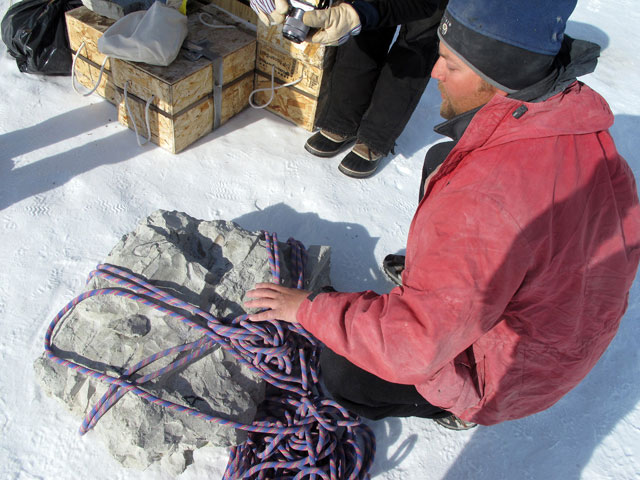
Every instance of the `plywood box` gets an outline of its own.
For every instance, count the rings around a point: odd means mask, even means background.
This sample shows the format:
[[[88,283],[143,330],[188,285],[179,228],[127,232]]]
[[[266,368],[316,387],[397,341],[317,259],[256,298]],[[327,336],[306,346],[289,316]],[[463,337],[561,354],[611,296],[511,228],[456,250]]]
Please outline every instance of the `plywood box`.
[[[330,70],[321,68],[301,61],[288,55],[284,52],[278,50],[267,44],[259,43],[256,61],[256,70],[268,76],[273,72],[275,78],[282,83],[291,83],[295,82],[295,88],[316,97],[319,95],[324,85],[328,80]]]
[[[217,113],[213,96],[209,95],[203,97],[182,110],[169,113],[150,103],[147,115],[145,112],[148,99],[143,99],[127,91],[126,102],[123,89],[116,86],[116,102],[118,109],[118,121],[132,129],[136,129],[141,137],[147,138],[146,118],[148,118],[152,142],[173,153],[177,153],[214,129],[214,119]],[[247,100],[254,85],[253,72],[248,73],[230,84],[223,87],[221,93],[220,126],[247,106]]]
[[[256,63],[256,89],[268,89],[256,92],[253,98],[254,104],[263,105],[270,101],[271,93],[271,77],[276,88],[272,99],[266,109],[300,126],[309,131],[313,131],[316,127],[316,122],[323,103],[326,99],[330,77],[330,64],[325,63],[325,68],[300,60],[274,47],[270,44],[259,42]]]
[[[307,43],[296,44],[282,37],[282,26],[267,26],[260,23],[257,28],[258,50],[256,61],[256,89],[265,88],[269,90],[257,92],[253,98],[254,104],[265,105],[271,96],[271,76],[273,75],[275,88],[295,82],[295,84],[275,90],[273,98],[266,109],[310,131],[315,129],[318,115],[326,98],[331,70],[335,56],[335,47],[329,47]]]
[[[201,24],[197,15],[190,15],[188,40],[196,43],[207,42],[210,50],[218,56],[213,60],[202,58],[193,62],[181,54],[168,68],[130,62],[119,62],[114,64],[113,79],[120,92],[124,93],[125,83],[131,97],[130,108],[139,130],[144,127],[144,106],[151,96],[155,121],[151,121],[152,141],[173,153],[177,153],[202,136],[221,125],[248,105],[248,99],[253,86],[253,76],[256,42],[253,36],[237,28],[213,29]],[[133,125],[122,100],[118,108],[118,118],[121,123],[133,129]],[[205,10],[220,23],[224,23],[225,14],[214,7]]]
[[[267,89],[255,93],[253,100],[254,104],[261,105],[268,103],[271,96],[271,79],[272,73],[275,90],[273,97],[266,109],[310,131],[314,131],[317,118],[327,91],[330,71],[301,61],[267,44],[259,43],[256,64],[256,89]],[[292,82],[293,85],[282,88],[276,88]]]
[[[121,123],[133,129],[133,117],[141,134],[146,134],[144,115],[146,102],[150,99],[149,114],[153,142],[175,154],[223,123],[247,106],[250,93],[253,87],[256,49],[255,33],[227,25],[234,21],[231,16],[212,5],[206,5],[188,17],[189,31],[187,41],[207,46],[213,58],[202,57],[196,60],[191,60],[183,49],[171,65],[165,67],[112,59],[108,60],[111,68],[106,73],[101,94],[107,98],[113,93],[114,101],[118,107],[118,117]],[[71,17],[74,37],[86,36],[85,44],[89,51],[86,58],[77,58],[85,62],[76,62],[80,69],[88,68],[89,75],[78,75],[78,79],[95,78],[95,69],[104,57],[97,53],[97,40],[104,31],[106,20],[81,6]],[[207,23],[225,25],[230,28],[210,28],[200,21],[199,14],[204,11],[209,14],[206,18]],[[127,114],[124,102],[125,85],[131,116]],[[78,38],[74,43],[78,48],[82,41]]]
[[[315,130],[318,116],[325,97],[316,97],[302,91],[293,87],[287,87],[275,90],[272,99],[269,91],[257,91],[253,97],[254,104],[259,105],[263,105],[271,100],[266,109],[284,118],[309,131]],[[269,89],[271,85],[271,78],[257,71],[255,79],[255,88],[258,89],[264,88]],[[279,87],[280,83],[276,81],[274,85]]]
[[[256,44],[255,38],[243,31],[236,28],[220,29],[212,29],[201,24],[197,15],[190,15],[189,20],[189,33],[187,39],[195,43],[207,42],[210,50],[217,55],[217,59],[211,60],[203,57],[195,61],[189,60],[182,52],[171,65],[164,67],[132,62],[118,62],[113,68],[113,78],[117,86],[123,90],[125,81],[131,81],[130,92],[144,99],[155,96],[154,105],[170,114],[175,114],[214,90],[214,83],[218,87],[226,85],[254,69]],[[202,10],[213,15],[220,24],[224,24],[221,20],[229,16],[214,7],[206,8]]]
[[[209,2],[246,21],[256,25],[259,23],[257,15],[251,8],[249,0],[209,0]]]
[[[330,69],[333,63],[335,55],[336,47],[329,47],[318,44],[314,44],[305,42],[298,44],[290,41],[283,37],[282,32],[282,25],[277,25],[267,26],[260,22],[257,24],[257,39],[259,43],[269,45],[285,53],[295,59],[303,62],[308,65],[322,69]]]

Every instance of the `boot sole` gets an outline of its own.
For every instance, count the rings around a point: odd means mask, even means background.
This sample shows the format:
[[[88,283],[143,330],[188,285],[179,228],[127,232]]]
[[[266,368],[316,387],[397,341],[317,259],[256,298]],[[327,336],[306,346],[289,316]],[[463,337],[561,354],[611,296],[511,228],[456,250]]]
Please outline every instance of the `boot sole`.
[[[375,163],[375,167],[371,170],[363,172],[361,171],[355,171],[344,167],[341,163],[338,167],[339,171],[345,175],[352,178],[357,178],[361,179],[370,177],[376,172],[379,164],[379,160]]]
[[[352,143],[356,141],[354,137],[353,139],[347,140],[343,143],[337,149],[330,151],[326,151],[318,150],[314,148],[307,143],[306,142],[304,146],[305,150],[312,154],[312,155],[324,158],[332,157],[336,155],[348,147]]]

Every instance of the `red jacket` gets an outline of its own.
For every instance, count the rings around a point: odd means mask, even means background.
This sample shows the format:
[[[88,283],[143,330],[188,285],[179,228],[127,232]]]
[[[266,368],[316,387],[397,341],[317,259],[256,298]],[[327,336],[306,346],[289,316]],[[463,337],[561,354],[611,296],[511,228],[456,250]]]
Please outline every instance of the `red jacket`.
[[[633,173],[618,153],[608,132],[614,118],[603,98],[586,86],[576,81],[569,89],[541,103],[525,103],[528,111],[518,119],[511,115],[523,102],[496,96],[478,112],[429,185],[409,229],[403,285],[382,296],[371,291],[356,293],[324,293],[302,303],[296,319],[330,348],[362,368],[390,382],[414,385],[429,402],[468,420],[487,425],[526,416],[550,407],[582,380],[600,358],[614,336],[627,305],[629,291],[637,269],[640,251],[640,211]]]

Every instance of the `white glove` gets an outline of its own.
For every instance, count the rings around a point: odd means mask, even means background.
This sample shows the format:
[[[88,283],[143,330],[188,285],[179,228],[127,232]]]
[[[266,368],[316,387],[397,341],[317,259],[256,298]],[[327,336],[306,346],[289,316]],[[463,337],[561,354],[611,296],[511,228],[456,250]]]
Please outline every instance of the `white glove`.
[[[284,22],[286,15],[290,8],[288,0],[251,0],[250,3],[251,8],[256,12],[260,21],[268,26],[285,23]]]
[[[305,40],[312,43],[318,43],[329,46],[334,46],[343,44],[350,36],[360,34],[361,26],[359,15],[350,4],[342,3],[327,9],[320,9],[309,11],[304,14],[303,21],[307,26],[319,29]]]

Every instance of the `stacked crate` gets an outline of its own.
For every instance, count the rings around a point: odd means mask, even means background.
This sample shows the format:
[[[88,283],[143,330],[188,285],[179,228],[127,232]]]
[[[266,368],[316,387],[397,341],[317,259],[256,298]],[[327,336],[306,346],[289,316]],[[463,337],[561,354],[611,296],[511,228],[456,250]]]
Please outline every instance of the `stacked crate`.
[[[256,36],[237,27],[220,29],[206,27],[200,20],[200,13],[206,13],[206,23],[229,25],[235,23],[231,17],[212,5],[206,5],[188,17],[189,32],[187,40],[198,44],[206,43],[215,56],[214,60],[203,57],[193,61],[182,51],[171,65],[163,67],[114,59],[108,60],[98,94],[117,105],[119,122],[133,129],[134,123],[141,135],[146,135],[146,119],[150,123],[151,141],[173,153],[177,153],[222,124],[246,107],[253,87],[253,76],[256,54]],[[102,56],[97,48],[97,40],[113,21],[80,7],[67,13],[67,26],[71,47],[75,52],[84,41],[85,45],[76,61],[76,70],[79,82],[89,88],[94,85]]]
[[[275,87],[298,81],[297,84],[274,90],[272,102],[265,108],[311,132],[315,129],[318,115],[322,106],[322,102],[326,99],[331,70],[335,54],[335,47],[329,47],[308,43],[296,44],[282,37],[282,25],[267,26],[259,22],[257,26],[257,35],[258,43],[256,63],[255,88],[268,90],[257,92],[253,98],[253,104],[265,105],[271,97],[272,72]]]

